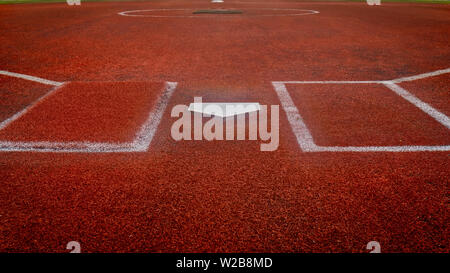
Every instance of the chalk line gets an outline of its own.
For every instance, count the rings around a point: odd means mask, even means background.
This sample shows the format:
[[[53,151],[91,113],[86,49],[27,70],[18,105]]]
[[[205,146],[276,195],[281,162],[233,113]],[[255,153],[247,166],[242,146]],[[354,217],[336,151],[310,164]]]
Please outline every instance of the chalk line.
[[[53,88],[53,89],[37,99],[36,101],[22,110],[15,114],[9,118],[0,123],[0,130],[4,129],[5,128],[14,121],[16,120],[25,114],[30,110],[40,103],[40,102],[44,100],[51,95],[64,86],[64,84],[62,84]]]
[[[4,75],[14,77],[23,79],[36,82],[43,84],[56,86],[60,86],[64,84],[64,82],[61,82],[53,81],[37,77],[23,74],[12,72],[1,70],[0,71],[0,75]]]
[[[308,128],[292,100],[286,87],[286,84],[382,84],[407,101],[411,103],[418,108],[430,116],[448,129],[450,129],[450,119],[444,114],[434,108],[430,105],[422,101],[408,91],[396,84],[407,81],[412,81],[449,73],[450,73],[450,68],[427,73],[385,81],[293,81],[280,81],[272,82],[274,88],[287,115],[289,122],[301,149],[306,152],[421,152],[446,151],[450,151],[450,145],[434,146],[416,146],[418,145],[405,146],[320,146],[315,143],[311,134]]]
[[[140,130],[136,135],[135,139],[133,142],[136,149],[140,151],[147,151],[154,136],[161,120],[164,112],[172,95],[176,88],[177,84],[176,82],[167,82],[163,93],[156,103],[154,110],[150,113],[148,118],[146,122],[142,126]]]
[[[316,146],[314,142],[311,134],[293,101],[288,92],[284,83],[276,82],[271,82],[279,98],[283,108],[285,111],[289,122],[300,146],[302,150],[307,151],[314,151]]]

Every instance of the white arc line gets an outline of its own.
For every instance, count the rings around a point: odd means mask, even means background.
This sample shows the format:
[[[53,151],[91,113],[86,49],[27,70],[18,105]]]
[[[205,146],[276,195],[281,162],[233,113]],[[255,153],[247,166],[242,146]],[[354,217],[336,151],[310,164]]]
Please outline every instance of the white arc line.
[[[145,12],[149,13],[161,11],[193,11],[196,9],[147,9],[145,10],[133,10],[118,12],[117,14],[122,16],[135,17],[139,17],[162,18],[215,18],[215,16],[211,16],[185,15],[154,15],[146,14],[148,15],[136,14],[137,13],[141,13]],[[281,13],[266,14],[256,15],[247,15],[250,17],[264,17],[287,16],[298,16],[318,14],[321,12],[314,10],[295,9],[273,8],[247,8],[243,10],[255,10],[278,11],[292,11],[293,13],[281,14]],[[303,12],[301,13],[295,13],[293,12]]]
[[[31,81],[37,82],[43,84],[56,86],[60,86],[64,84],[64,82],[61,82],[53,81],[37,77],[23,74],[12,72],[0,70],[0,74],[3,75],[19,78]]]

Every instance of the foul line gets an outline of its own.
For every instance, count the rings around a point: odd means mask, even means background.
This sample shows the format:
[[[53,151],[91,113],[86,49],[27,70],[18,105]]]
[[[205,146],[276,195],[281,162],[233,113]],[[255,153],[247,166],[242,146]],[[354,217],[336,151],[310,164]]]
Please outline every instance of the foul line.
[[[64,83],[55,87],[51,90],[42,96],[40,97],[33,103],[11,117],[0,123],[0,130],[4,129],[5,128],[14,121],[21,117],[22,116],[37,105],[42,101],[43,101],[52,94],[56,92],[56,91],[61,88],[66,84]]]
[[[447,116],[421,100],[403,88],[396,84],[407,81],[411,81],[440,75],[450,73],[450,68],[427,73],[385,81],[281,81],[271,82],[275,90],[286,113],[289,122],[299,145],[302,150],[306,152],[409,152],[432,151],[450,151],[450,145],[436,146],[348,146],[344,147],[336,146],[320,146],[314,143],[312,135],[291,98],[285,84],[382,84],[404,99],[412,104],[430,116],[448,129],[450,129],[450,120]]]
[[[23,79],[36,82],[43,84],[56,86],[60,86],[64,84],[64,82],[61,82],[53,81],[37,77],[23,74],[6,71],[0,70],[0,75],[4,75],[14,77]]]
[[[432,117],[448,129],[450,129],[450,119],[444,114],[440,112],[428,104],[422,101],[407,91],[403,88],[396,84],[391,82],[385,82],[384,85],[406,100],[411,103],[415,106],[420,109],[427,114]]]
[[[450,68],[446,68],[448,69],[438,70],[433,72],[425,73],[413,76],[400,78],[389,81],[389,82],[398,83],[404,82],[407,81],[412,81],[425,78],[436,76],[448,73],[450,73]]]

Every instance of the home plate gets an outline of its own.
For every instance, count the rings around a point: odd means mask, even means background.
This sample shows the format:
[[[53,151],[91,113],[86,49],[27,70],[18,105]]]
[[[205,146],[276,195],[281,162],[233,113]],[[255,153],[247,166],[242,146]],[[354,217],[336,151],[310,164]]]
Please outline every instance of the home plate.
[[[208,115],[212,115],[223,118],[230,117],[236,115],[248,113],[258,111],[260,110],[260,104],[255,102],[247,103],[242,103],[238,102],[232,103],[221,102],[205,103],[201,103],[195,102],[190,104],[188,110],[194,112],[196,112]]]

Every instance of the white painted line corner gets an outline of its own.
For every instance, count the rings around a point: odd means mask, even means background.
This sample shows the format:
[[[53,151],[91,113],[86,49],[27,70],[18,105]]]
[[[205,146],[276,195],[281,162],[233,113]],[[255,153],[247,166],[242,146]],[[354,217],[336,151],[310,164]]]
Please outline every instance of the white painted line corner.
[[[142,126],[140,130],[137,134],[133,142],[133,145],[136,151],[147,151],[155,134],[169,101],[177,86],[177,82],[166,82],[166,85],[164,89],[163,93],[156,103],[154,110],[150,113],[148,118],[146,122]]]
[[[177,82],[166,82],[164,89],[161,95],[158,99],[147,120],[141,127],[135,138],[132,142],[118,143],[84,142],[62,142],[40,141],[0,141],[0,152],[42,152],[65,153],[114,153],[143,152],[147,151],[155,133],[172,94],[176,90]],[[48,97],[63,87],[67,83],[62,83],[50,81],[44,79],[33,77],[23,77],[22,73],[20,78],[55,86],[54,88],[38,99],[32,104],[6,120],[0,123],[0,130],[4,129],[14,121],[21,117]],[[11,76],[9,72],[0,74]]]
[[[271,82],[280,100],[282,106],[285,111],[292,129],[296,137],[298,143],[302,150],[307,152],[316,150],[317,146],[314,142],[311,134],[293,101],[288,92],[284,83],[280,82]]]
[[[418,108],[430,116],[448,129],[450,129],[450,120],[447,116],[416,97],[403,88],[396,84],[401,82],[417,80],[444,74],[450,72],[450,68],[428,73],[386,81],[277,81],[271,82],[275,90],[286,113],[289,122],[300,147],[305,152],[425,152],[450,151],[450,145],[424,146],[413,145],[409,146],[324,146],[316,145],[310,132],[288,92],[285,84],[382,84],[407,101],[411,103]]]

